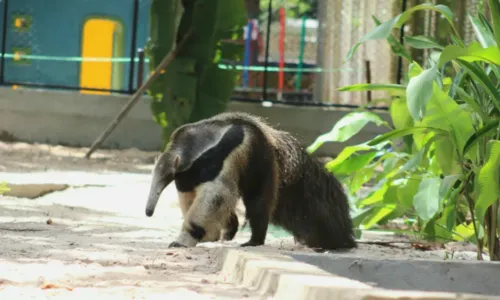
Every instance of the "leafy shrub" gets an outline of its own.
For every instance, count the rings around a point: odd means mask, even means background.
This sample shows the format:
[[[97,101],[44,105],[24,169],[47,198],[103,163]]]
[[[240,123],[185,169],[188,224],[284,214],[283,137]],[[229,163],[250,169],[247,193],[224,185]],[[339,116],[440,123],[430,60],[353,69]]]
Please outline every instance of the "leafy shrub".
[[[466,45],[456,29],[452,12],[447,6],[427,4],[415,6],[385,22],[381,23],[351,48],[347,59],[352,57],[361,43],[371,40],[387,39],[394,53],[410,61],[404,84],[357,84],[341,88],[342,91],[386,90],[391,94],[390,112],[391,126],[376,113],[363,110],[352,112],[336,123],[332,131],[321,136],[307,149],[312,152],[326,142],[342,142],[347,140],[369,123],[389,127],[390,131],[362,144],[347,147],[333,160],[326,165],[327,169],[338,175],[348,187],[351,195],[355,195],[368,181],[373,180],[374,184],[366,194],[355,198],[353,219],[357,228],[371,228],[397,218],[404,218],[408,224],[411,232],[428,239],[469,240],[478,244],[478,259],[482,259],[481,254],[483,245],[487,245],[491,260],[500,260],[499,232],[500,217],[499,208],[500,186],[499,175],[500,155],[500,1],[489,0],[491,24],[482,13],[469,17],[478,40]],[[420,10],[435,10],[448,21],[452,30],[449,44],[443,45],[429,36],[406,36],[405,43],[411,48],[433,50],[435,59],[430,59],[428,68],[424,69],[408,55],[405,49],[392,35],[392,31],[407,22],[413,13]]]

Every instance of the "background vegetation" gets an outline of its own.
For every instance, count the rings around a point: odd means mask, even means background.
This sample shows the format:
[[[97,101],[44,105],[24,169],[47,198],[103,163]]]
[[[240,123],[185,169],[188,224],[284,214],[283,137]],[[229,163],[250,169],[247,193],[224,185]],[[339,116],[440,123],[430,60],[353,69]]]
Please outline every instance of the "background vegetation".
[[[488,0],[489,14],[469,15],[467,20],[473,24],[476,40],[466,45],[455,25],[456,16],[448,6],[427,4],[412,6],[404,12],[383,23],[374,20],[379,25],[352,47],[347,59],[355,55],[359,44],[372,40],[386,39],[390,44],[394,54],[408,61],[409,66],[402,84],[359,84],[343,87],[341,91],[385,90],[391,92],[390,113],[392,124],[387,123],[376,113],[361,109],[347,115],[336,124],[331,131],[321,136],[307,149],[312,153],[325,142],[342,142],[347,140],[369,123],[389,127],[389,132],[364,143],[346,148],[333,160],[326,165],[327,169],[339,176],[348,187],[353,199],[355,226],[359,229],[368,229],[383,225],[394,219],[403,219],[407,226],[404,231],[420,238],[443,241],[456,240],[467,240],[477,244],[479,260],[484,246],[492,260],[500,260],[499,170],[500,164],[500,1]],[[437,38],[429,36],[417,35],[404,37],[404,47],[393,34],[416,13],[425,10],[435,10],[449,26],[449,36]],[[430,49],[432,53],[425,69],[407,53],[413,49]],[[371,187],[361,193],[362,186],[370,182]]]
[[[207,0],[175,1],[153,0],[151,8],[150,37],[145,52],[150,60],[149,66],[151,71],[155,69],[160,62],[187,33],[189,29],[193,29],[193,34],[178,55],[151,87],[148,92],[154,99],[151,107],[155,121],[163,128],[163,140],[165,145],[172,131],[183,124],[200,120],[224,111],[230,98],[239,73],[238,71],[221,69],[216,66],[221,59],[236,61],[242,60],[244,48],[242,44],[234,42],[242,37],[242,29],[247,22],[246,12],[243,1]]]

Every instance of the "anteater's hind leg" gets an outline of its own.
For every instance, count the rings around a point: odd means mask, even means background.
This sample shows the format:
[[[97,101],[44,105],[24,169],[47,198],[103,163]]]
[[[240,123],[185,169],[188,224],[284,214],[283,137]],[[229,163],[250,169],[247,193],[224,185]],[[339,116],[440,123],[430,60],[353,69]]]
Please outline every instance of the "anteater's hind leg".
[[[218,231],[219,235],[223,224],[227,223],[235,204],[237,197],[231,192],[237,189],[231,189],[220,180],[204,183],[196,189],[196,196],[192,204],[185,217],[181,231],[179,235],[175,241],[171,243],[169,247],[194,247],[198,243],[208,238],[207,234]]]
[[[246,216],[249,222],[251,229],[251,237],[249,241],[241,245],[242,247],[251,246],[258,246],[264,244],[271,215],[275,205],[277,195],[278,181],[276,163],[269,163],[267,170],[262,170],[260,177],[247,179],[256,182],[252,186],[252,188],[248,188],[243,196],[243,200],[246,208]]]

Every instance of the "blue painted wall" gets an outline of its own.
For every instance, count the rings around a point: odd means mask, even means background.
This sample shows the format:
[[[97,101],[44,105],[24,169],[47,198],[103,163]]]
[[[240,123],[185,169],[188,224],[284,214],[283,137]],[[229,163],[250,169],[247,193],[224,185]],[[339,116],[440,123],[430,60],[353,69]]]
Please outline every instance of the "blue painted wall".
[[[129,57],[131,52],[134,0],[9,0],[8,15],[8,25],[6,39],[6,53],[12,53],[13,48],[18,47],[22,48],[29,47],[33,55],[67,57],[81,57],[82,32],[84,23],[89,17],[99,16],[112,18],[120,21],[123,25],[125,33],[124,44],[125,56]],[[79,86],[80,62],[75,61],[33,60],[27,65],[16,64],[10,59],[5,59],[5,82],[11,82],[71,86],[75,87]],[[149,35],[149,12],[151,0],[140,0],[136,48],[144,47]],[[18,32],[12,27],[13,15],[19,13],[26,14],[32,16],[32,25],[31,30],[24,32]],[[128,90],[130,63],[124,61],[122,89]],[[0,16],[3,16],[4,0],[0,0]]]

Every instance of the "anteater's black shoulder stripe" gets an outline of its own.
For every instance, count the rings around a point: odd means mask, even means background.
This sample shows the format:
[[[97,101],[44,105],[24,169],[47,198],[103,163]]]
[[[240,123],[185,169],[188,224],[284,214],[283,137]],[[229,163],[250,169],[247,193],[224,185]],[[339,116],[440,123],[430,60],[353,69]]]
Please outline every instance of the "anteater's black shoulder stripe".
[[[185,171],[176,174],[176,186],[179,192],[184,192],[191,191],[199,184],[213,180],[218,176],[222,169],[224,161],[234,149],[242,143],[244,138],[244,131],[242,125],[231,125],[231,126],[216,145],[210,148],[194,161],[189,169]]]

